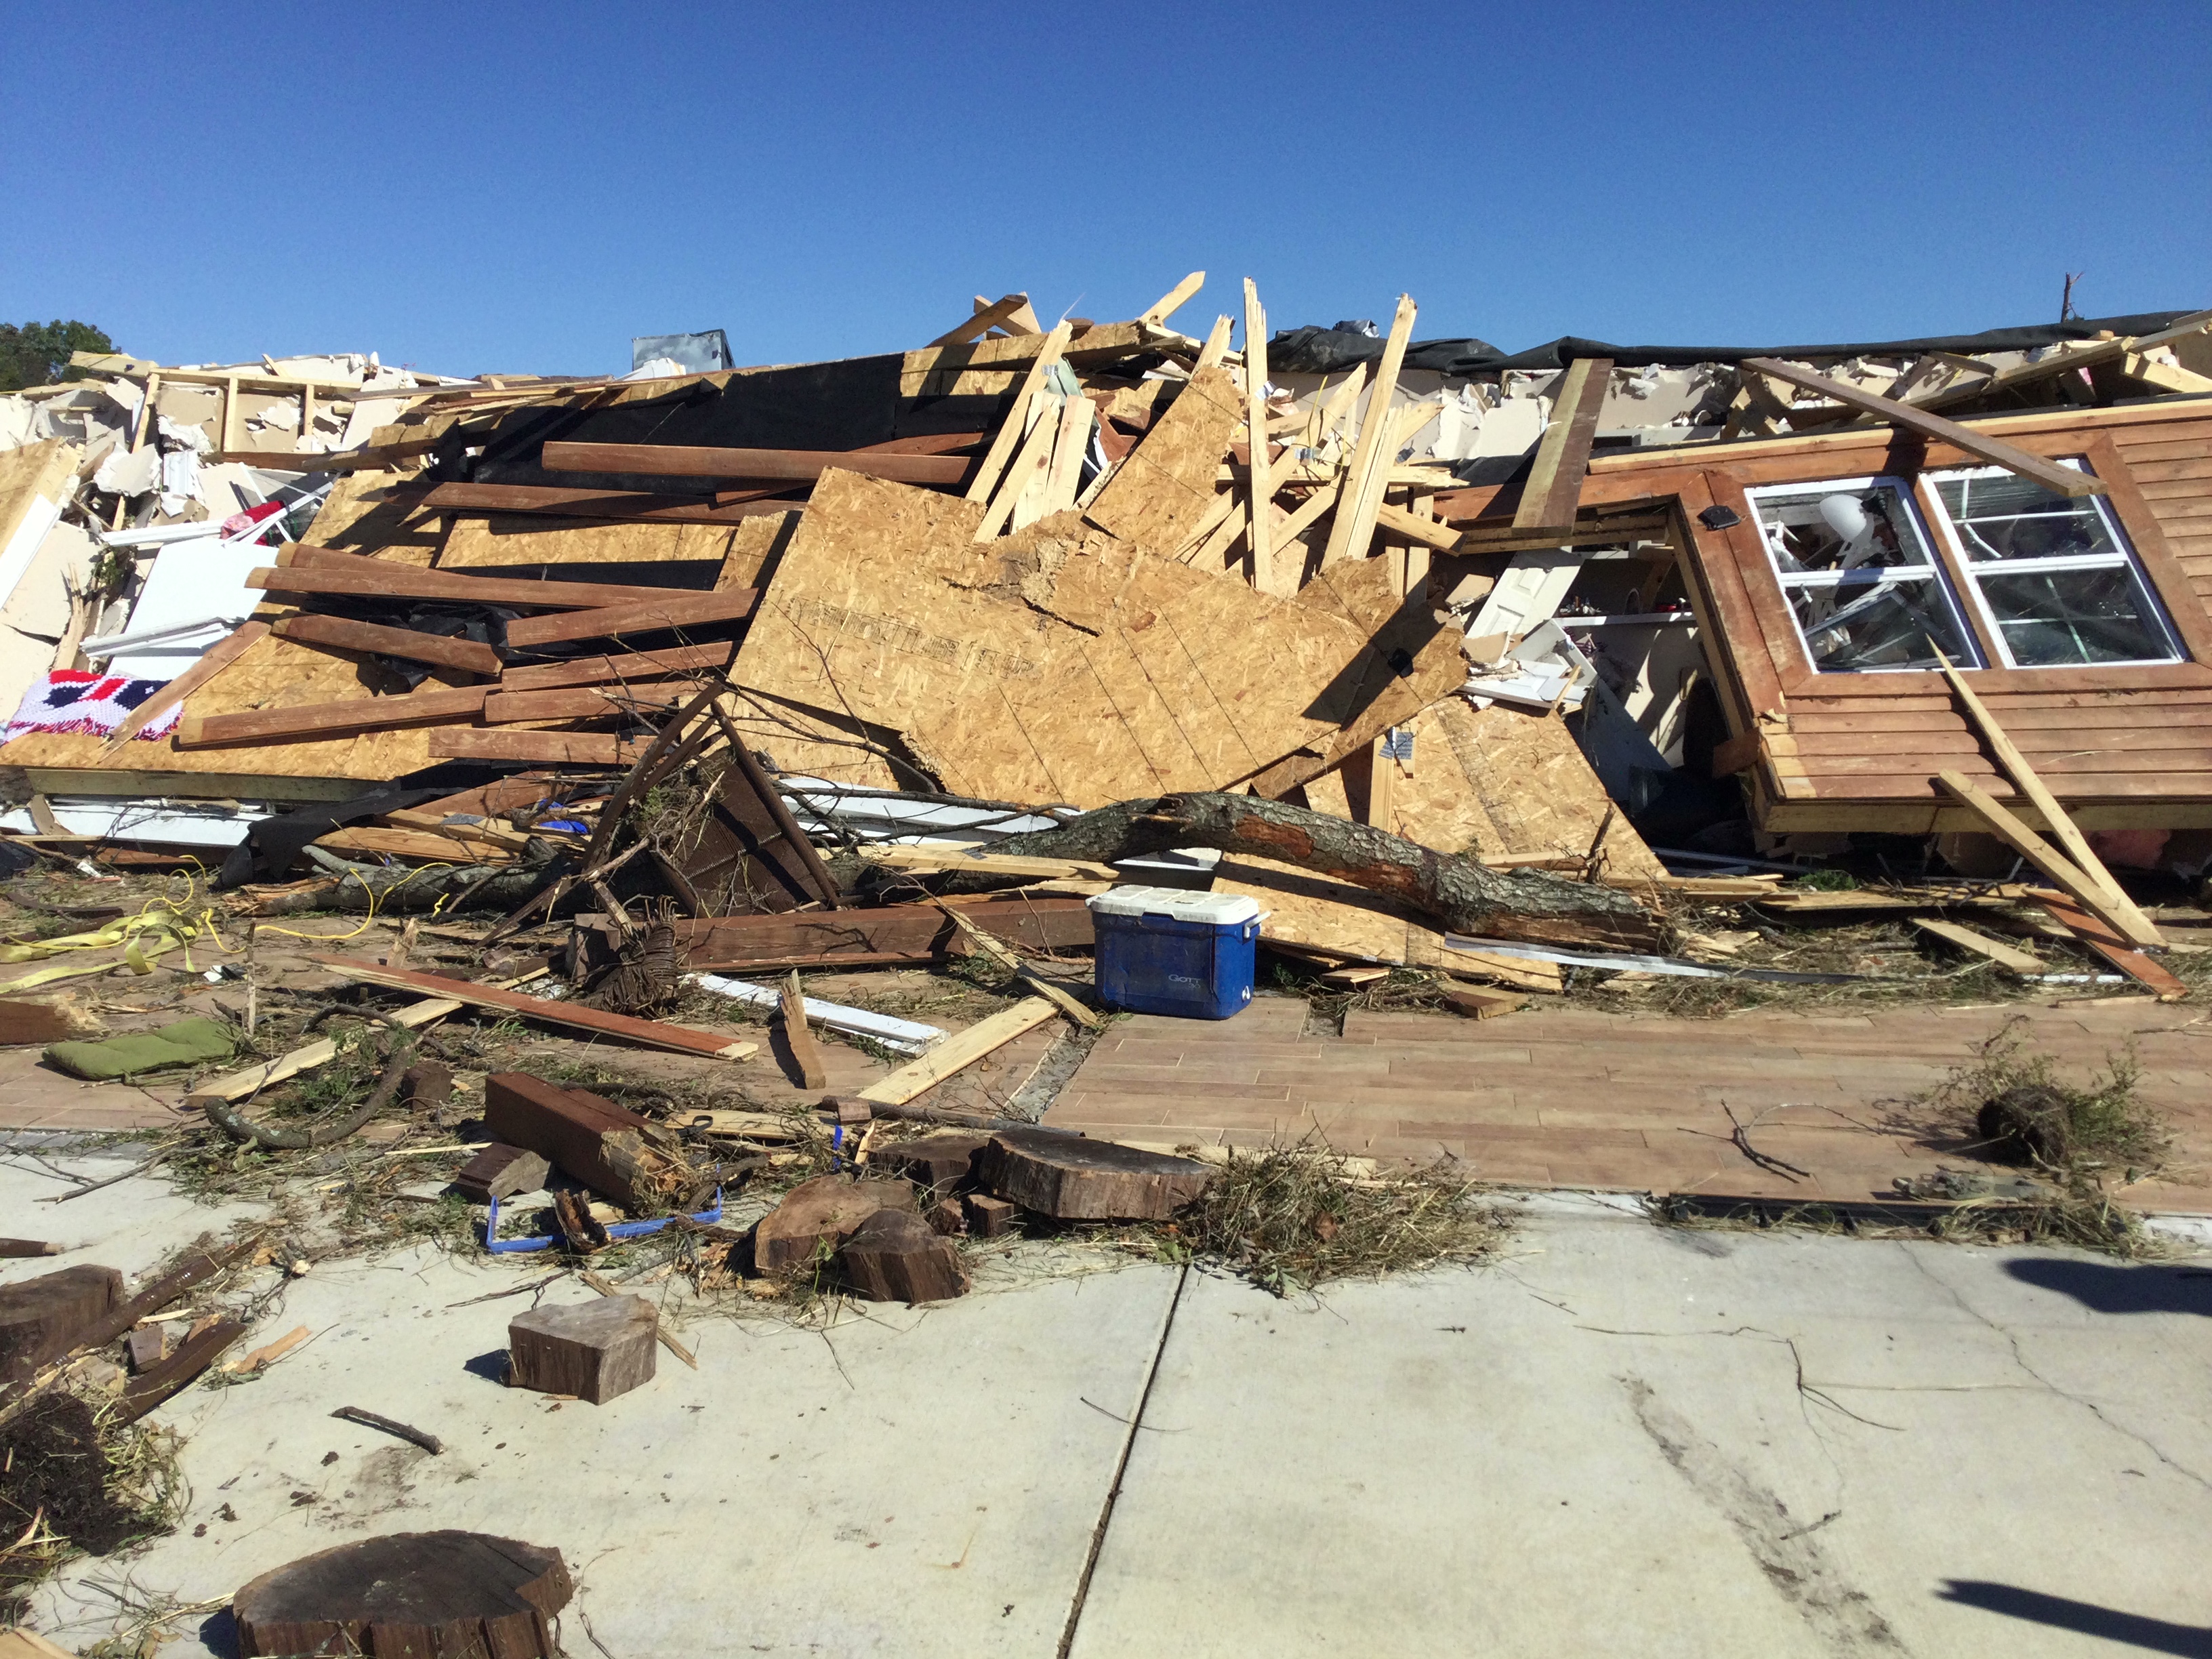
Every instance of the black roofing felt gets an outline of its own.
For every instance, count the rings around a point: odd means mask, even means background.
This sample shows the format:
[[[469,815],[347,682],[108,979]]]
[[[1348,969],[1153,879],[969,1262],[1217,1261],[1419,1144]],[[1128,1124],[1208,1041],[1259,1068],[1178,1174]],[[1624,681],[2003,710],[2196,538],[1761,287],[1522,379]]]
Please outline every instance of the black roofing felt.
[[[1732,363],[1754,356],[1814,362],[1865,356],[1913,356],[1936,350],[1972,355],[2094,338],[2104,331],[2123,337],[2153,333],[2189,313],[2176,311],[1990,330],[1978,334],[1867,343],[1756,346],[1620,346],[1571,336],[1510,356],[1480,338],[1414,342],[1407,353],[1404,368],[1465,378],[1515,369],[1540,371],[1561,368],[1577,358],[1607,358],[1621,368],[1687,367],[1703,363]],[[1267,343],[1270,371],[1334,374],[1380,358],[1385,341],[1360,333],[1308,326],[1278,333]]]

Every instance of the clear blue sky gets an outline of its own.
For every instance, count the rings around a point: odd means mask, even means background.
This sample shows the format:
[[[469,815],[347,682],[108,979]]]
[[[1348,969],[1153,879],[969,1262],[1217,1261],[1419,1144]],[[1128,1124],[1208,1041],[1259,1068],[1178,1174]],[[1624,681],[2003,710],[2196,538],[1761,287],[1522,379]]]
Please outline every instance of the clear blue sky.
[[[2090,315],[2212,305],[2212,3],[1911,4],[1097,5],[216,4],[0,3],[0,320],[85,319],[132,352],[175,363],[354,349],[449,374],[626,370],[632,334],[724,326],[741,363],[843,356],[917,345],[966,313],[971,295],[1027,289],[1042,314],[1126,318],[1197,267],[1209,285],[1177,320],[1196,332],[1255,277],[1275,327],[1389,314],[1401,289],[1421,303],[1417,338],[1477,335],[1512,350],[1569,332],[1630,343],[1765,343],[1908,336],[2055,319],[2063,271],[2086,271],[2077,302]]]

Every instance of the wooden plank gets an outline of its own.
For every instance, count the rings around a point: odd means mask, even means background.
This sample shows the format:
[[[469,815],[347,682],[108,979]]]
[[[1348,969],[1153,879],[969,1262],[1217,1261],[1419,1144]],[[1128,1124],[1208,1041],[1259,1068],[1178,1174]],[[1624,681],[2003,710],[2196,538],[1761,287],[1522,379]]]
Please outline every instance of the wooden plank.
[[[1970,927],[1939,919],[1917,916],[1906,918],[1919,930],[1986,958],[2018,975],[2039,975],[2048,971],[2048,964],[2029,952],[2023,951]]]
[[[502,692],[535,691],[569,686],[653,680],[669,675],[720,670],[728,665],[736,648],[732,642],[716,641],[642,652],[635,651],[522,667],[509,666],[503,672],[498,690]]]
[[[1115,880],[1119,873],[1109,865],[1081,860],[994,854],[961,842],[866,844],[856,850],[863,860],[890,868],[936,872],[959,872],[1046,879],[1060,878]]]
[[[344,649],[428,663],[462,672],[495,676],[502,671],[502,659],[491,647],[468,639],[433,635],[416,630],[316,614],[303,614],[279,620],[272,630],[277,636]]]
[[[959,483],[969,464],[962,457],[837,451],[813,451],[549,441],[544,445],[542,465],[548,471],[724,478],[811,481],[832,467],[913,484],[933,485]]]
[[[1437,550],[1449,552],[1461,550],[1463,538],[1462,532],[1437,520],[1424,517],[1386,501],[1378,506],[1376,516],[1377,528],[1396,538],[1413,542]]]
[[[836,912],[714,917],[683,920],[675,926],[690,970],[769,969],[792,965],[923,963],[941,958],[951,951],[957,930],[939,908],[930,904],[906,904]],[[1079,898],[1045,897],[997,900],[957,905],[994,936],[1030,951],[1047,953],[1091,948],[1094,936],[1090,912]]]
[[[344,827],[318,838],[314,844],[334,852],[368,854],[450,863],[513,863],[513,854],[483,843],[434,830],[361,825]]]
[[[1054,1003],[1041,996],[1031,996],[951,1036],[920,1059],[890,1073],[859,1093],[859,1097],[873,1104],[902,1105],[1021,1035],[1059,1014]]]
[[[1771,358],[1748,358],[1739,366],[1746,371],[1768,374],[1929,440],[1946,442],[1990,464],[2005,468],[2060,495],[2075,498],[2106,493],[2103,481],[1911,405],[1869,392],[1840,380]]]
[[[1273,503],[1274,489],[1267,440],[1267,320],[1253,279],[1244,278],[1245,379],[1249,457],[1248,545],[1252,585],[1266,592],[1296,592],[1294,581],[1286,588],[1275,568],[1275,513]]]
[[[514,580],[442,572],[349,556],[363,568],[352,570],[325,566],[257,568],[247,574],[244,586],[275,592],[376,598],[439,599],[493,605],[563,610],[585,609],[649,603],[686,595],[691,591],[557,580]]]
[[[1555,393],[1552,419],[1539,442],[1534,462],[1512,521],[1515,530],[1526,533],[1572,529],[1600,414],[1609,386],[1613,361],[1601,358],[1577,358],[1569,363]]]
[[[518,651],[577,640],[615,637],[626,634],[651,634],[743,620],[751,613],[759,595],[754,588],[731,588],[711,592],[671,593],[657,599],[599,608],[517,620],[507,624],[507,641]]]
[[[1012,398],[1007,415],[969,482],[964,497],[972,502],[989,500],[1025,431],[1025,422],[1030,404],[1066,348],[1073,331],[1065,320],[1045,336]]]
[[[1170,290],[1140,313],[1135,320],[1139,324],[1159,326],[1203,287],[1206,274],[1202,270],[1189,273]]]
[[[705,496],[690,497],[620,490],[454,482],[439,485],[424,498],[424,508],[444,513],[515,513],[624,521],[734,525],[748,518],[800,508],[805,504],[779,491],[780,499],[756,498],[720,502]]]
[[[2160,1002],[2179,1001],[2187,995],[2187,987],[2156,960],[2131,947],[2101,919],[2057,895],[2038,894],[2038,902],[2106,962],[2152,990]]]
[[[1987,828],[2084,908],[2125,937],[2134,937],[2112,912],[2100,886],[2020,819],[1959,772],[1947,769],[1937,775],[1940,786],[1979,817]],[[2154,929],[2152,939],[2136,943],[2158,943]]]
[[[1097,416],[1097,406],[1087,398],[1069,397],[1062,401],[1053,455],[1036,517],[1040,518],[1074,507],[1085,457],[1089,447],[1091,428]],[[1018,515],[1014,529],[1024,528]]]
[[[1008,526],[1018,501],[1028,489],[1048,475],[1059,422],[1050,398],[1042,398],[1030,428],[976,528],[973,539],[978,543],[991,540]]]
[[[549,1024],[570,1027],[663,1049],[726,1060],[742,1060],[757,1052],[759,1045],[682,1026],[641,1019],[434,975],[385,969],[352,958],[316,956],[310,959],[349,979],[481,1007],[495,1009]]]
[[[390,696],[371,696],[343,702],[256,709],[225,714],[182,716],[175,734],[176,745],[182,750],[279,740],[307,740],[468,719],[480,713],[489,687],[480,685],[442,689]]]
[[[698,688],[689,681],[606,687],[582,686],[521,692],[495,692],[485,699],[482,716],[486,724],[497,725],[531,721],[602,718],[619,714],[665,714],[696,694]]]
[[[433,730],[428,736],[428,757],[513,762],[542,765],[624,766],[635,763],[652,741],[652,734],[587,733],[459,726]]]
[[[827,1068],[819,1046],[807,1022],[804,996],[798,971],[793,969],[781,990],[780,1002],[781,1024],[793,1067],[798,1074],[793,1080],[807,1090],[818,1091],[827,1087]]]
[[[1367,412],[1344,486],[1343,507],[1334,517],[1322,561],[1324,567],[1347,557],[1364,555],[1371,535],[1393,457],[1385,452],[1385,445],[1395,431],[1389,408],[1417,311],[1411,295],[1401,295],[1370,396]]]
[[[1028,296],[1024,294],[1012,294],[988,305],[980,304],[972,316],[949,331],[927,343],[932,347],[963,344],[976,339],[1029,308]]]
[[[1998,762],[2021,793],[2040,812],[2060,848],[2083,874],[2100,890],[2106,902],[2101,913],[2112,916],[2123,933],[2139,944],[2162,944],[2155,927],[2125,894],[2030,764],[1961,673],[1938,647],[1935,650],[1942,672]]]
[[[184,1104],[188,1108],[201,1106],[210,1101],[229,1102],[245,1098],[301,1073],[329,1063],[338,1054],[337,1041],[327,1039],[311,1043],[272,1060],[232,1073],[202,1079],[194,1085]],[[447,998],[434,998],[380,1016],[390,1024],[417,1030],[459,1010],[464,1003]]]
[[[190,696],[239,657],[250,646],[272,630],[268,623],[251,619],[204,653],[200,659],[143,702],[119,724],[95,759],[95,763],[112,758],[148,724]]]

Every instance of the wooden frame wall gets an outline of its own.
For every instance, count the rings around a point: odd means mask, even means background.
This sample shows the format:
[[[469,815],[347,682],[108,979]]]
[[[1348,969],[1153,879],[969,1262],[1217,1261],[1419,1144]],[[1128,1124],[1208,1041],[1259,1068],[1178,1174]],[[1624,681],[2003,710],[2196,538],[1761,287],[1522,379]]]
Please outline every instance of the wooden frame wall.
[[[1688,588],[1735,740],[1726,747],[1733,764],[1750,769],[1755,820],[1768,830],[1859,830],[1912,834],[1978,825],[1934,787],[1934,773],[1954,767],[2008,800],[2014,794],[1936,672],[1823,673],[1814,668],[1765,548],[1747,491],[1755,486],[1888,475],[1910,480],[1936,550],[1988,662],[2002,662],[1929,493],[1925,473],[1984,465],[1953,447],[1883,429],[1595,461],[1581,506],[1671,503]],[[2070,811],[2087,827],[2212,827],[2212,399],[2185,399],[2124,410],[2073,411],[1972,422],[2040,456],[2081,456],[2107,487],[2108,502],[2191,660],[2138,666],[1972,670],[1972,684]],[[1732,510],[1741,522],[1715,530],[1698,516],[1715,505]]]

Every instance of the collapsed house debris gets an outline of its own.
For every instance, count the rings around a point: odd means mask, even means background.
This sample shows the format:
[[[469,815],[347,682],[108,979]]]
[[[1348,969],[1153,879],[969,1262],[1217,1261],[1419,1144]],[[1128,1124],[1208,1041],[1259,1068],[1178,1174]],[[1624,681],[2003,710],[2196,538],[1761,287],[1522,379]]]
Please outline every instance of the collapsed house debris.
[[[1272,1289],[1357,1267],[1393,1203],[1417,1218],[1363,1260],[1398,1267],[1481,1248],[1464,1214],[1470,1184],[1313,1145],[1240,1162],[1231,1139],[1091,1136],[1037,1120],[1118,1011],[1237,1020],[1272,980],[1333,1012],[1418,1006],[1485,1020],[1598,988],[1847,988],[2135,984],[2162,1001],[2187,995],[2192,912],[2151,899],[2212,861],[2211,628],[2212,313],[2167,314],[1947,339],[1753,350],[1417,342],[1409,298],[1385,331],[1268,330],[1254,286],[1200,337],[1169,326],[1198,273],[1128,322],[1042,321],[1010,295],[915,351],[776,368],[735,368],[720,335],[643,340],[624,378],[428,377],[347,356],[192,368],[81,354],[85,379],[0,400],[0,831],[19,900],[0,1036],[85,1079],[185,1073],[179,1122],[146,1160],[216,1189],[253,1168],[343,1199],[339,1252],[408,1213],[474,1251],[559,1259],[596,1297],[507,1320],[507,1382],[609,1409],[689,1350],[635,1275],[803,1310],[824,1296],[922,1304],[965,1295],[985,1249],[1075,1234],[1246,1260]],[[201,1249],[131,1294],[112,1269],[72,1266],[0,1291],[0,1430],[38,1401],[99,1385],[126,1424],[203,1376],[244,1383],[311,1339],[254,1327],[265,1305],[217,1289],[308,1272],[324,1245],[258,1235]],[[570,1586],[557,1552],[473,1534],[422,1534],[309,1557],[237,1593],[241,1651],[445,1633],[539,1652]],[[158,967],[244,996],[156,1029],[111,1031],[82,984]],[[24,873],[170,881],[133,905],[41,901]],[[1893,922],[1926,957],[1797,953],[1820,929]],[[1764,1178],[1807,1175],[1761,1146],[1730,1109],[1729,1144]],[[438,1455],[439,1436],[350,1406],[337,1413]],[[633,1050],[671,1069],[614,1076],[596,1060]],[[870,991],[907,970],[934,988],[902,1002]],[[464,1583],[422,1568],[441,1549],[477,1563]],[[1899,1193],[1990,1193],[1914,1174]]]

